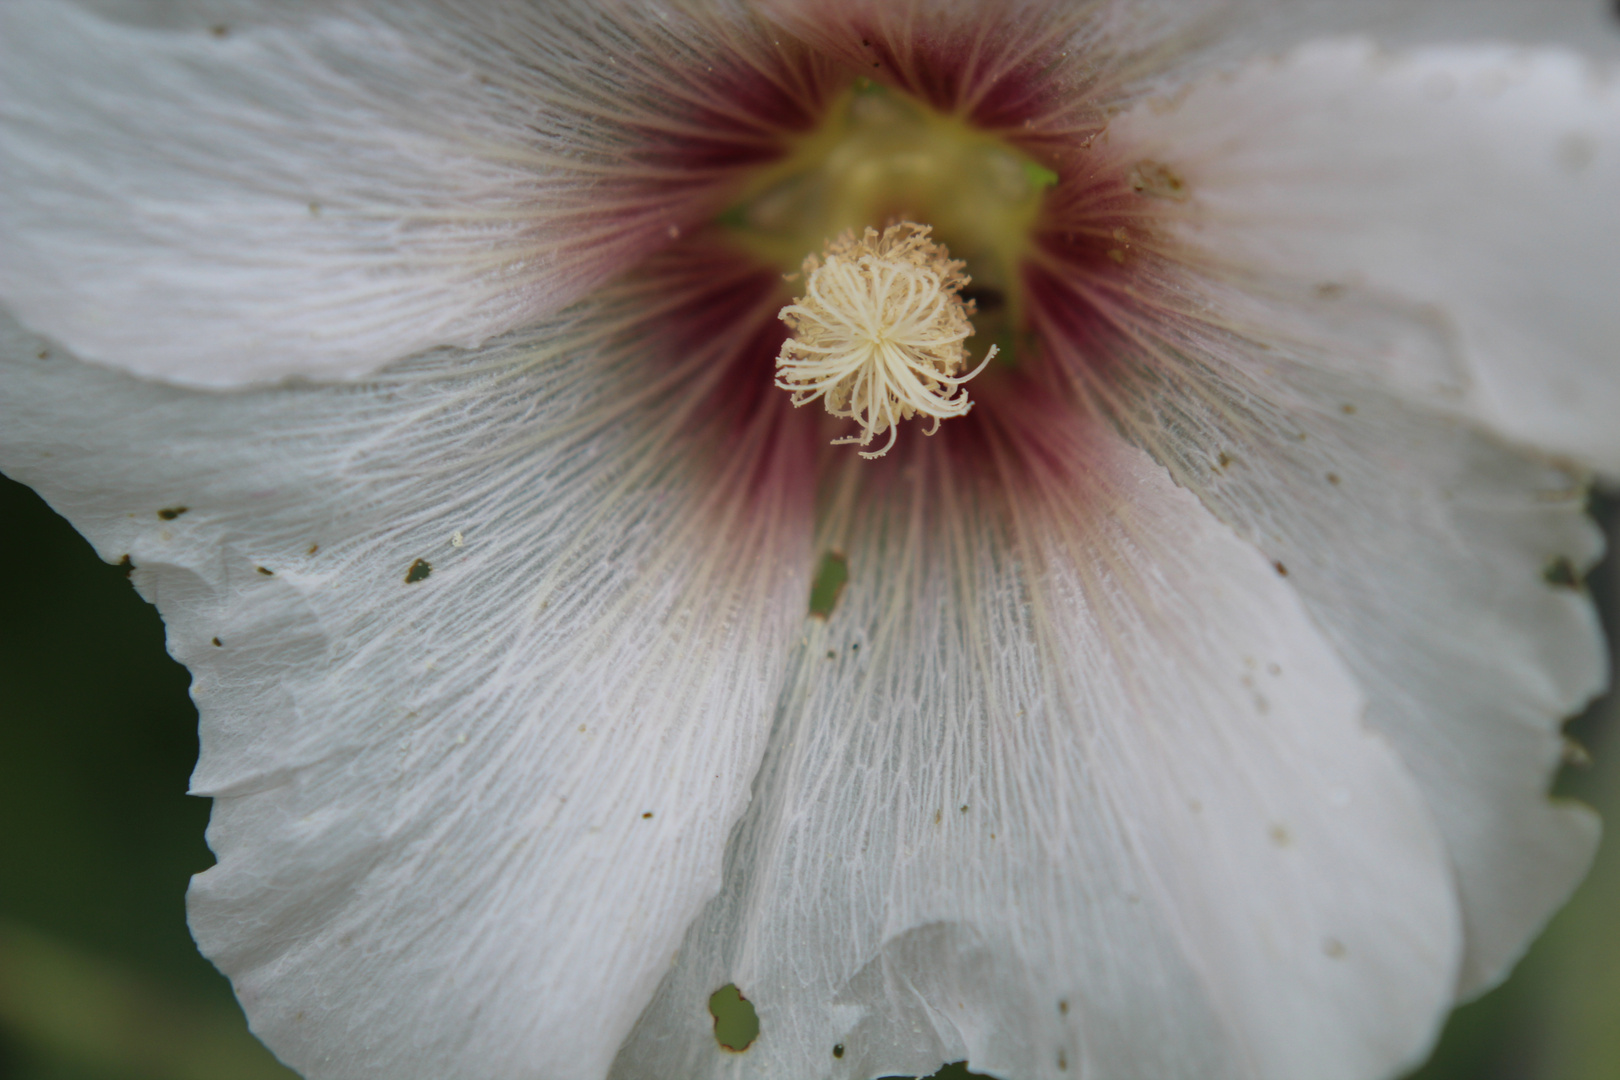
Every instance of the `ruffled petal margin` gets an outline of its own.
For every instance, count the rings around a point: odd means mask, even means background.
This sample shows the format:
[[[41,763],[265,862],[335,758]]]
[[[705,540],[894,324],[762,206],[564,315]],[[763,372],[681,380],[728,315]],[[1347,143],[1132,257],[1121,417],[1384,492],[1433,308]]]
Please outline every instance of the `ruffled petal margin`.
[[[724,840],[746,804],[805,599],[812,443],[769,408],[747,425],[718,424],[704,390],[724,340],[677,356],[664,380],[649,376],[647,358],[672,351],[647,327],[618,341],[604,326],[632,323],[667,297],[625,294],[474,355],[434,354],[366,384],[217,395],[158,386],[78,362],[8,320],[0,325],[0,460],[7,473],[37,488],[111,560],[129,559],[136,587],[163,612],[171,653],[193,672],[203,743],[192,789],[215,800],[208,840],[220,862],[193,882],[190,923],[205,952],[231,977],[254,1030],[282,1059],[311,1078],[599,1078],[672,960],[683,931],[718,886]]]

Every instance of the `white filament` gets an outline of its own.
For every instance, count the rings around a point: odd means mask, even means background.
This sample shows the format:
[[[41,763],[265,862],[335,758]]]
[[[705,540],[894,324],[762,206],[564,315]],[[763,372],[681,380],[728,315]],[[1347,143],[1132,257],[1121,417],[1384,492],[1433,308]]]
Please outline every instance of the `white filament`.
[[[966,375],[956,375],[968,358],[963,342],[973,333],[970,302],[963,301],[959,292],[968,282],[961,262],[950,260],[945,248],[929,240],[930,227],[903,221],[879,233],[868,227],[859,242],[848,232],[827,244],[824,261],[813,254],[805,260],[806,293],[779,313],[793,333],[779,352],[776,385],[792,392],[795,407],[820,399],[831,415],[857,420],[862,432],[833,442],[868,446],[886,430],[890,436],[881,450],[860,452],[863,458],[879,458],[895,445],[899,422],[920,413],[933,418],[932,435],[942,419],[964,416],[972,406],[961,386],[981,372],[998,351],[993,345],[979,365]]]

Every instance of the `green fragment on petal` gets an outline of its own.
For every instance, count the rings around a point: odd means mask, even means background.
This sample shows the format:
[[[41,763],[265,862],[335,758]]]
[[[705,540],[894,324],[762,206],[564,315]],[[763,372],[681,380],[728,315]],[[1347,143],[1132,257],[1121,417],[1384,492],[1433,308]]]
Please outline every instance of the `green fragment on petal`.
[[[810,615],[817,618],[827,619],[836,607],[848,577],[848,565],[846,557],[841,553],[833,551],[824,555],[813,581],[810,597]]]
[[[760,1027],[756,1011],[734,984],[728,984],[711,994],[707,1007],[714,1018],[714,1032],[716,1041],[722,1049],[734,1052],[744,1052],[758,1036]]]

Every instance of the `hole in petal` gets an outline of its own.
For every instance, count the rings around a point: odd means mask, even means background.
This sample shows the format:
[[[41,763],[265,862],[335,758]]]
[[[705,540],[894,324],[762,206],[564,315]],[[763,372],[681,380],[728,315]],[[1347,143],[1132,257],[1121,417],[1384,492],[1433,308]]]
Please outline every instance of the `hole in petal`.
[[[831,551],[824,555],[813,581],[809,604],[810,615],[824,620],[830,617],[837,605],[848,579],[848,560],[841,552]]]
[[[429,577],[432,571],[432,566],[427,560],[418,558],[410,566],[404,579],[405,584],[414,584],[422,581]]]
[[[991,1078],[971,1072],[966,1061],[957,1061],[945,1065],[940,1070],[927,1080],[991,1080]]]
[[[1550,560],[1544,567],[1542,573],[1543,580],[1551,586],[1564,588],[1579,589],[1583,583],[1583,577],[1568,557],[1559,556]]]
[[[1584,770],[1591,768],[1592,760],[1590,753],[1585,746],[1573,738],[1565,736],[1563,743],[1561,755],[1562,764],[1567,767]]]
[[[162,520],[171,521],[188,512],[189,507],[181,506],[158,510],[158,515]]]
[[[709,997],[708,1008],[714,1019],[714,1032],[716,1041],[723,1050],[734,1052],[744,1052],[758,1036],[760,1027],[755,1009],[734,984],[727,984],[716,991]]]

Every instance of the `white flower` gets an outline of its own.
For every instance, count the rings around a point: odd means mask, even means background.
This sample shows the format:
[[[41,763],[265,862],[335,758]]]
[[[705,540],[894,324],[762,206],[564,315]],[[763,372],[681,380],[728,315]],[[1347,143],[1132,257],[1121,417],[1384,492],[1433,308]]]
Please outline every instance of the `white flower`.
[[[1595,3],[1100,0],[1092,4],[430,2],[197,5],[101,15],[55,0],[0,4],[0,360],[0,467],[41,491],[160,607],[203,717],[195,791],[215,798],[209,841],[220,861],[192,886],[191,925],[271,1049],[311,1078],[847,1078],[928,1071],[953,1058],[1017,1080],[1354,1080],[1392,1076],[1422,1056],[1450,1005],[1499,979],[1586,867],[1597,831],[1592,814],[1545,797],[1562,720],[1603,684],[1598,629],[1576,580],[1600,549],[1583,507],[1586,470],[1620,468],[1617,46]],[[973,381],[973,412],[904,434],[881,462],[826,443],[847,431],[771,387],[786,289],[764,259],[810,212],[760,179],[846,98],[861,75],[963,155],[904,180],[889,138],[855,132],[887,198],[929,201],[937,234],[1004,303],[978,308],[1017,347]],[[715,1044],[706,1002],[727,983],[757,1006],[761,1036],[740,1054]],[[806,615],[815,568],[847,568],[848,586]]]

